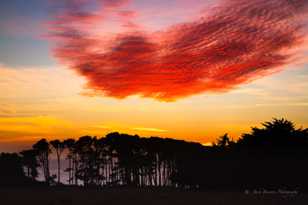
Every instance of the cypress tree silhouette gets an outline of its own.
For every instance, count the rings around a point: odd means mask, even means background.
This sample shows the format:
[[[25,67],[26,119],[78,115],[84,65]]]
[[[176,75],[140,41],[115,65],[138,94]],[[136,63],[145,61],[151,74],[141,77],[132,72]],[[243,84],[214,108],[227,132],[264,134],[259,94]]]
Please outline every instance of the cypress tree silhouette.
[[[37,168],[39,165],[37,161],[36,155],[37,157],[37,152],[35,150],[31,149],[29,150],[24,150],[20,152],[22,163],[24,167],[25,167],[27,171],[26,173],[27,177],[29,177],[34,181],[38,175]]]
[[[61,162],[61,156],[65,148],[65,147],[64,143],[59,140],[53,140],[49,142],[51,143],[50,144],[54,149],[56,153],[57,159],[57,170],[58,168],[57,179],[58,177],[57,183],[60,184],[60,180],[61,176],[60,178]]]
[[[76,155],[74,151],[75,141],[75,140],[71,138],[63,141],[64,147],[68,150],[67,155],[68,164],[68,168],[65,170],[64,171],[68,172],[69,176],[68,181],[69,185],[73,184],[74,181],[77,182],[78,181],[73,179],[75,179],[75,173],[74,175],[76,160]]]
[[[42,139],[33,145],[33,149],[36,151],[40,165],[42,168],[46,184],[50,184],[51,180],[49,165],[49,155],[51,151],[49,145],[48,141],[46,139]]]

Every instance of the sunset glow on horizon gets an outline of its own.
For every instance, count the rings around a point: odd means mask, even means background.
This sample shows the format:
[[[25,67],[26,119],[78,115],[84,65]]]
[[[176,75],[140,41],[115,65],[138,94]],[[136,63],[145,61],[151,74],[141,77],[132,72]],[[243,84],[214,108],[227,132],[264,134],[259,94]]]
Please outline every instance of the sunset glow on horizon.
[[[293,121],[299,126],[308,127],[308,24],[308,2],[304,0],[254,0],[250,1],[238,0],[172,0],[167,2],[162,0],[71,0],[63,1],[33,0],[27,1],[14,0],[1,2],[0,13],[0,147],[0,151],[13,151],[29,145],[40,138],[76,138],[84,135],[101,136],[114,131],[145,136],[161,136],[208,144],[227,132],[235,139],[255,126],[274,117],[283,117]]]

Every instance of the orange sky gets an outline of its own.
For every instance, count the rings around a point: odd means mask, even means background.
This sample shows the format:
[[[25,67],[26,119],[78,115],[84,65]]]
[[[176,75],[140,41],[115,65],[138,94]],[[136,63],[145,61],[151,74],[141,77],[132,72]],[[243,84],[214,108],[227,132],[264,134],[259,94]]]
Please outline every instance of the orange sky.
[[[0,149],[5,150],[27,145],[40,138],[45,137],[50,139],[57,138],[78,137],[82,135],[91,135],[102,136],[109,132],[116,131],[145,136],[157,136],[170,137],[206,143],[214,141],[216,137],[228,132],[235,139],[241,133],[249,131],[250,127],[275,117],[286,117],[300,125],[308,127],[308,118],[306,114],[308,110],[307,92],[308,88],[308,70],[304,68],[291,68],[286,71],[247,84],[227,93],[209,94],[202,94],[172,102],[165,102],[134,96],[123,99],[116,99],[108,97],[91,97],[81,94],[85,91],[84,86],[85,80],[68,69],[62,68],[25,68],[13,69],[2,66],[0,70],[0,93],[2,93],[0,106]],[[63,85],[58,82],[65,82]]]

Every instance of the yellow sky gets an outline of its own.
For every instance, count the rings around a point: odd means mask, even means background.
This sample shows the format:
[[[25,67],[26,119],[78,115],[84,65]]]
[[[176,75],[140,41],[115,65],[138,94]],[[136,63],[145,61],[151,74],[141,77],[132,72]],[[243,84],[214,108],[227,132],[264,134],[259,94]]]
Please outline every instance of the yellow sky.
[[[103,97],[90,97],[83,94],[88,91],[84,88],[85,81],[71,70],[61,67],[31,68],[8,68],[0,65],[0,150],[12,149],[17,144],[27,145],[40,138],[45,137],[50,139],[57,138],[78,137],[82,135],[91,135],[102,136],[109,132],[116,131],[145,136],[156,136],[169,137],[205,143],[215,141],[216,137],[228,133],[236,139],[241,133],[249,131],[250,127],[258,125],[265,120],[269,120],[273,117],[285,117],[304,127],[308,127],[308,68],[290,68],[280,73],[257,80],[226,93],[206,94],[199,95],[173,102],[161,102],[151,99],[147,99],[134,96],[121,100]]]

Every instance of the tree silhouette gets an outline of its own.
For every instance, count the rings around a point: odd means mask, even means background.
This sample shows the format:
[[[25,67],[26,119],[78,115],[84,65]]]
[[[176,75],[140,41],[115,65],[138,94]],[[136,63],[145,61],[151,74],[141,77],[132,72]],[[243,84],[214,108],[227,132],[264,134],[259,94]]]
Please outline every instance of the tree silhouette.
[[[54,149],[56,153],[57,159],[57,163],[58,175],[57,173],[58,180],[58,184],[60,184],[60,180],[61,176],[60,178],[61,162],[61,155],[65,148],[65,147],[64,143],[59,140],[53,140],[51,141],[50,142],[50,143]]]
[[[31,149],[27,150],[25,150],[20,152],[21,157],[23,166],[26,167],[27,172],[27,176],[31,178],[33,179],[31,180],[35,180],[38,175],[37,168],[39,165],[37,161],[36,155],[37,157],[37,152],[35,150]]]
[[[95,182],[95,178],[97,177],[96,172],[97,174],[97,167],[95,155],[95,151],[93,145],[94,140],[92,137],[88,136],[83,136],[78,139],[75,144],[75,151],[77,155],[77,163],[78,161],[76,172],[76,177],[83,182],[84,186],[92,186]]]
[[[234,144],[233,140],[231,139],[230,138],[227,133],[217,139],[217,142],[213,144],[215,146],[223,149]]]
[[[40,165],[42,168],[44,177],[47,184],[50,184],[51,180],[49,165],[49,155],[51,151],[49,145],[48,141],[45,139],[41,139],[33,145],[33,148],[37,154]]]
[[[76,160],[75,151],[74,153],[75,140],[71,138],[63,141],[64,146],[67,150],[68,149],[67,159],[68,161],[68,168],[64,171],[68,172],[69,176],[68,183],[71,185],[75,181],[77,185],[77,180],[73,180],[75,179],[75,173],[74,175]]]
[[[253,127],[251,133],[245,134],[238,140],[238,145],[249,147],[259,147],[272,149],[270,148],[274,147],[278,147],[282,148],[302,146],[307,146],[307,130],[297,129],[295,128],[294,123],[285,119],[277,119],[275,118],[271,121],[262,123],[263,128]]]

